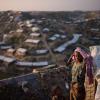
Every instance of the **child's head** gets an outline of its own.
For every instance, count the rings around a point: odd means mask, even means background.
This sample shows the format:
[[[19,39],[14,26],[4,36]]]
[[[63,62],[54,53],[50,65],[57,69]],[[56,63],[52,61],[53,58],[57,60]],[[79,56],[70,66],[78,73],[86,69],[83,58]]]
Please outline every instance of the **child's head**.
[[[62,94],[62,88],[61,90],[60,86],[55,86],[52,91],[52,95],[55,96],[53,95],[57,95],[57,96]]]

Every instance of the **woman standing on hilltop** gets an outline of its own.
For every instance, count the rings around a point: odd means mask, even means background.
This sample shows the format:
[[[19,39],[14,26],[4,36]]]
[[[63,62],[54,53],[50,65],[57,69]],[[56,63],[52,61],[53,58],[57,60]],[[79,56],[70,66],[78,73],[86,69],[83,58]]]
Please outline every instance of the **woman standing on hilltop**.
[[[72,66],[71,75],[72,73],[71,77],[72,76],[70,87],[70,100],[85,100],[85,92],[86,94],[84,84],[87,76],[88,80],[89,85],[90,84],[93,84],[93,65],[92,58],[89,53],[85,52],[85,51],[78,47],[79,48],[76,48],[74,52],[70,58],[67,63],[67,65],[71,64]]]

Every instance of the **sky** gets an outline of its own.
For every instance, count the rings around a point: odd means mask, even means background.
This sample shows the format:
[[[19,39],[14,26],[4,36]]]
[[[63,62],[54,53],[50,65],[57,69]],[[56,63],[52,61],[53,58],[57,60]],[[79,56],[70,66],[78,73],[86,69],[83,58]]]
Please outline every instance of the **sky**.
[[[95,10],[100,10],[100,0],[0,0],[0,9],[1,11],[6,10],[11,10],[26,11],[70,11],[77,10],[81,10],[85,11],[86,10],[90,11]]]

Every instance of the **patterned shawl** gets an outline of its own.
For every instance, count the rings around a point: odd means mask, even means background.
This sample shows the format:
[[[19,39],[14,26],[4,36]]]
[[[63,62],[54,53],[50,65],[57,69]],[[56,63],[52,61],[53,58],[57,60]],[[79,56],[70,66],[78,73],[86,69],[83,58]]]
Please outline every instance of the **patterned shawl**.
[[[89,79],[89,84],[92,84],[93,82],[93,60],[90,54],[91,53],[89,53],[85,51],[79,47],[77,47],[74,52],[76,51],[80,53],[82,56],[83,57],[86,68],[86,74]],[[75,53],[73,53],[70,58],[71,59],[75,61],[75,57],[76,58],[74,54]]]

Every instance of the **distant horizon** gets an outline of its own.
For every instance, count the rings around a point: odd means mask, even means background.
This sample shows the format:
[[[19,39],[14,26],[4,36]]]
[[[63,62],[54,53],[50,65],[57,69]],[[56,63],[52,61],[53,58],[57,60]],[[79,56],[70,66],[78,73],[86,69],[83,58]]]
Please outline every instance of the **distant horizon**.
[[[22,12],[93,12],[91,11],[95,12],[100,11],[100,10],[52,10],[54,11],[46,10],[0,10],[0,12],[7,11]]]
[[[53,12],[58,11],[78,11],[76,10],[81,11],[93,11],[100,10],[100,0],[0,0],[0,11],[6,11],[10,10],[17,11],[55,11]]]

